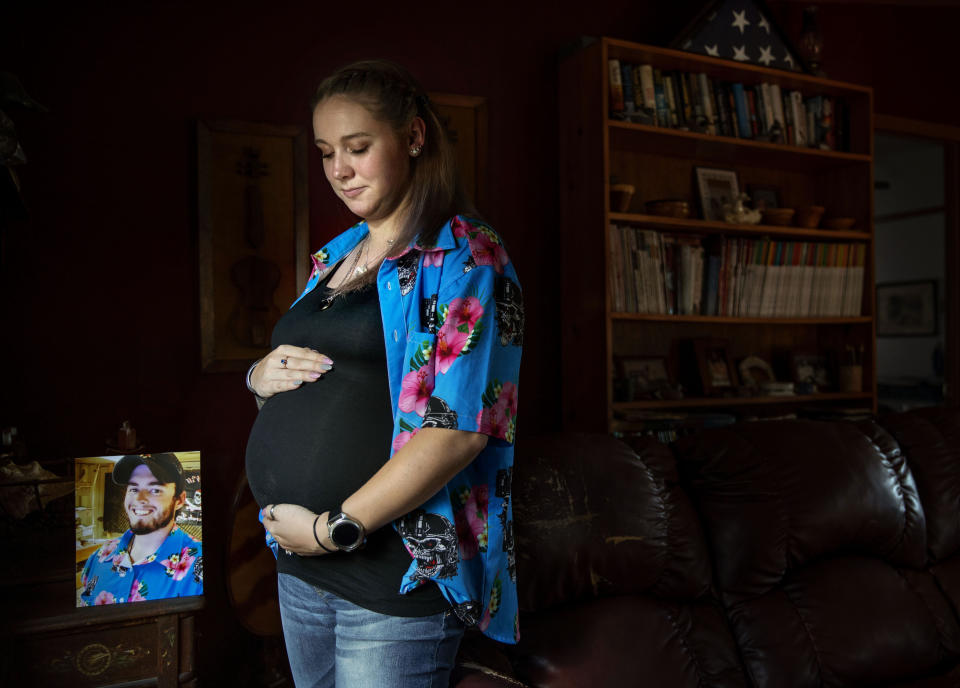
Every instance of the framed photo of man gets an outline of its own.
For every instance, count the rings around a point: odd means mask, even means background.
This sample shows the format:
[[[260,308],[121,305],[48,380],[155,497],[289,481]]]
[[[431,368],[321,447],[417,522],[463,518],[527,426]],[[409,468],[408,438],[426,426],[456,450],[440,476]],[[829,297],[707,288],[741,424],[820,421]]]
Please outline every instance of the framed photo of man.
[[[202,517],[199,451],[79,458],[75,460],[76,584],[76,606],[83,607],[201,595],[203,591]]]

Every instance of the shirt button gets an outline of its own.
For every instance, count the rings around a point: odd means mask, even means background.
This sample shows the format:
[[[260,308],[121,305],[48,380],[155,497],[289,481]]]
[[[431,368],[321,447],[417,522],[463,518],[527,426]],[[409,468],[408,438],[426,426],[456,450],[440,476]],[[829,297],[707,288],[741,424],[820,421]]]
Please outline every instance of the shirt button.
[[[392,290],[392,282],[388,281],[386,286],[388,290]]]
[[[399,339],[397,330],[394,330],[393,333],[393,337],[395,342],[397,342]]]

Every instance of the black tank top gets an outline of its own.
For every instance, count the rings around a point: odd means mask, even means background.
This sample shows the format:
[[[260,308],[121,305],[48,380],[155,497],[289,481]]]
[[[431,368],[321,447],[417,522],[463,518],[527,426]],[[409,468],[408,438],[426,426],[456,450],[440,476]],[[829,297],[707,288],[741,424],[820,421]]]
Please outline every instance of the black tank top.
[[[370,478],[389,458],[393,427],[382,322],[375,285],[338,296],[328,308],[330,291],[320,284],[279,319],[272,335],[272,348],[284,344],[313,348],[334,360],[334,368],[318,380],[269,398],[260,410],[249,437],[246,456],[247,477],[257,504],[296,503],[319,513],[336,507]],[[398,594],[400,582],[411,561],[397,532],[389,524],[368,535],[367,544],[358,551],[312,557],[278,555],[278,570],[315,585],[367,609],[396,616],[426,616],[449,608],[436,585],[428,583],[406,595]]]

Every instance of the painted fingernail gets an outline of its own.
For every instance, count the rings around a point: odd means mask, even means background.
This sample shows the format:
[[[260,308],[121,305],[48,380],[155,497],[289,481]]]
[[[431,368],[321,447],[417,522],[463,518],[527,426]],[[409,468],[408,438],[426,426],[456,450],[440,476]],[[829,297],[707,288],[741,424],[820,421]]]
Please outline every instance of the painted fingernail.
[[[324,363],[331,364],[332,366],[333,362],[332,359],[328,358],[330,357],[324,356],[322,354],[321,359]]]
[[[326,371],[328,371],[332,369],[332,361],[331,364],[321,364],[320,366],[321,370]]]
[[[315,380],[321,377],[322,373],[314,372],[308,373],[310,378]]]

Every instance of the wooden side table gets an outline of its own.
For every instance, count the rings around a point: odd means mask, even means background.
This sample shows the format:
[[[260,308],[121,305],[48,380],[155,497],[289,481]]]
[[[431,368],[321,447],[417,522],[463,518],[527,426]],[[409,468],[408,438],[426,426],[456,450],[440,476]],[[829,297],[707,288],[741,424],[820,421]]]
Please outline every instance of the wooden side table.
[[[62,614],[16,619],[2,631],[3,659],[0,665],[0,686],[72,687],[146,686],[195,688],[197,683],[194,667],[194,621],[196,614],[204,605],[204,598],[192,597],[74,609]]]

